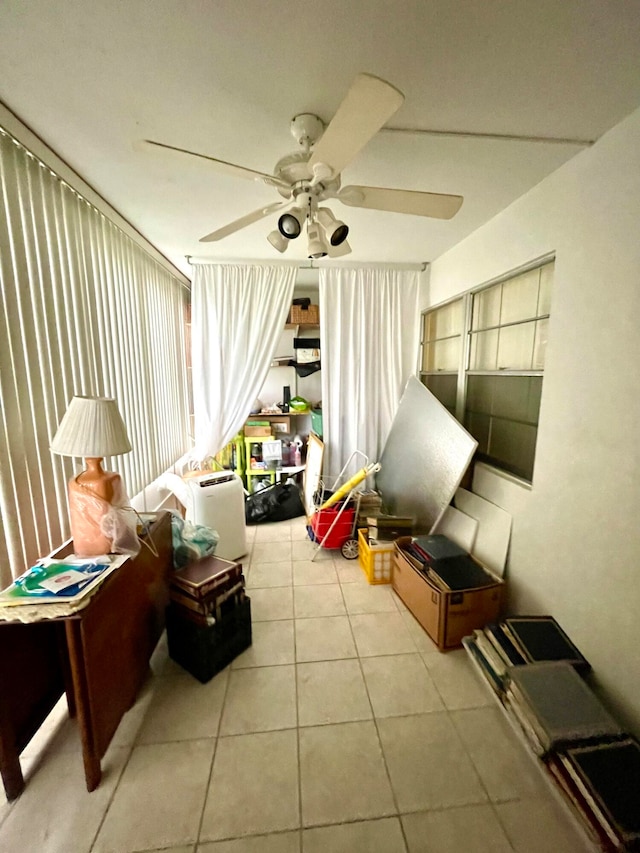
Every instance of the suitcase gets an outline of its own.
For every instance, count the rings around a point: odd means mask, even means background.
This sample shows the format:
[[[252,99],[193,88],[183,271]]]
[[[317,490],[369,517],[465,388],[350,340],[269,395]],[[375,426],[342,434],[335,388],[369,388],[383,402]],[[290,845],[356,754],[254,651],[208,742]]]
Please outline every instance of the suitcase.
[[[188,615],[188,611],[171,601],[167,609],[167,637],[170,658],[204,684],[225,667],[252,643],[250,599],[246,596],[242,603],[235,607],[212,625],[197,625]]]
[[[205,618],[205,622],[212,617],[219,620],[223,614],[231,610],[243,601],[245,583],[241,563],[229,561],[213,556],[190,563],[173,574],[170,586],[170,596],[173,602]]]

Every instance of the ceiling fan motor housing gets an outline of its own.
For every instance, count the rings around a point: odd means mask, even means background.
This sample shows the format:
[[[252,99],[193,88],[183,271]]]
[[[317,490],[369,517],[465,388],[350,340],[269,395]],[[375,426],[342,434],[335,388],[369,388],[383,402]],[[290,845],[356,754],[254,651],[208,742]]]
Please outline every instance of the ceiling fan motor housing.
[[[292,135],[298,144],[308,151],[311,146],[321,137],[324,130],[324,124],[318,116],[308,113],[301,113],[292,119],[290,125],[290,130]]]

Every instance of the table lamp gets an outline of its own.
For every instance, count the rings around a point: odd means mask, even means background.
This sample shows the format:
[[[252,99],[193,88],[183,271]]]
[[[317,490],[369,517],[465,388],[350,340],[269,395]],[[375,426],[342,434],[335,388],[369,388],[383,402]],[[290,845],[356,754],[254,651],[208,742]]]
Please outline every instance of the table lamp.
[[[102,458],[128,453],[132,450],[125,426],[114,399],[98,397],[74,396],[71,401],[50,446],[53,453],[66,456],[81,457],[85,459],[86,469],[70,479],[68,486],[70,524],[75,554],[82,557],[97,556],[111,551],[111,541],[102,533],[101,520],[108,511],[114,499],[122,493],[120,475],[114,472],[105,471],[102,467]]]

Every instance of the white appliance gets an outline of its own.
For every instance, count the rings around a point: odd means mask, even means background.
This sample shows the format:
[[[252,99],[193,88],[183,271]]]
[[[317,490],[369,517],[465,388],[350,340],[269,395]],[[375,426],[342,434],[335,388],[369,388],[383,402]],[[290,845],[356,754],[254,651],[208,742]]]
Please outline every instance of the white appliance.
[[[245,495],[242,480],[238,475],[228,471],[208,473],[198,477],[191,477],[186,480],[191,496],[186,509],[186,520],[198,524],[213,528],[219,535],[219,541],[214,555],[223,559],[235,560],[247,553],[245,515]]]

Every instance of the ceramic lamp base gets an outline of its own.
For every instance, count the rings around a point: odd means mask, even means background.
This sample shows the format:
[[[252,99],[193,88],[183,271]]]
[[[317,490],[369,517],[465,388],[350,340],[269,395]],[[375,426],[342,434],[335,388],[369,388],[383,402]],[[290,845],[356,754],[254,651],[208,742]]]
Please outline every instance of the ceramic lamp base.
[[[75,555],[83,557],[90,557],[106,554],[111,551],[112,543],[102,532],[101,527],[102,519],[110,509],[114,496],[118,493],[121,479],[119,474],[102,470],[102,458],[86,458],[87,469],[69,481],[68,488],[70,523]]]

